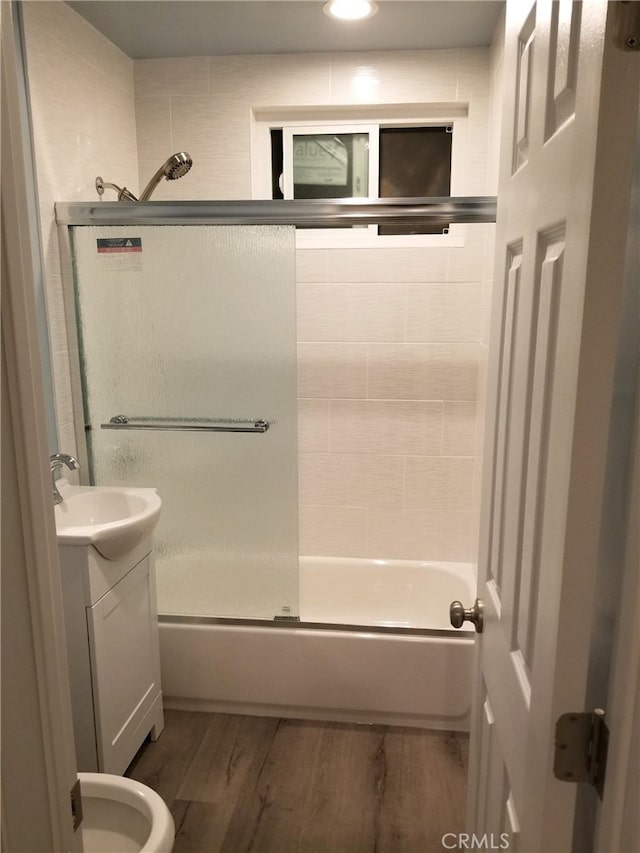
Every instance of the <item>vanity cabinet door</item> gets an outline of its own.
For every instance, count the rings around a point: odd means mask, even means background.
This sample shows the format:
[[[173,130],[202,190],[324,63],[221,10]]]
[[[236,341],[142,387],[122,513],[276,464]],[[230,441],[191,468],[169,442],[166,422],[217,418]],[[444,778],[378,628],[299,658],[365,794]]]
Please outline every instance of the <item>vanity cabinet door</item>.
[[[148,721],[144,719],[161,692],[160,682],[157,615],[153,566],[151,554],[139,563],[93,606],[87,609],[87,614],[94,695],[93,700],[99,765],[102,772],[122,774],[149,731]]]

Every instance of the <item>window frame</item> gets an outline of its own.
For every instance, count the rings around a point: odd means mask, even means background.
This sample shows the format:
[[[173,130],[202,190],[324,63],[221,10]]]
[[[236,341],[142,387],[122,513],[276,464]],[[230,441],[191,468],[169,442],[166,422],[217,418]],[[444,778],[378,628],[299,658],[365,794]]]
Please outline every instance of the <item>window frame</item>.
[[[292,153],[294,136],[367,133],[369,138],[368,181],[368,194],[362,197],[363,201],[377,197],[379,172],[379,123],[364,123],[346,124],[338,123],[306,124],[285,123],[283,127],[283,194],[285,199],[293,200],[294,194]],[[344,245],[360,244],[361,240],[369,241],[377,236],[377,225],[368,225],[339,228],[325,229],[307,229],[296,231],[296,244],[304,246],[307,242],[315,247],[317,243],[329,241],[332,245]]]
[[[370,141],[369,186],[375,185],[374,193],[368,198],[378,199],[379,163],[379,129],[389,127],[452,126],[451,196],[464,196],[468,172],[467,144],[468,104],[437,104],[386,105],[350,107],[258,108],[252,109],[251,136],[252,198],[271,199],[271,130],[281,128],[283,132],[283,159],[287,159],[285,137],[292,129],[313,134],[370,132]],[[461,247],[465,245],[466,225],[453,223],[446,234],[379,235],[375,225],[358,228],[296,229],[296,248],[439,248]],[[286,175],[287,162],[283,168]]]
[[[359,134],[367,134],[369,139],[368,155],[368,194],[361,198],[366,199],[376,197],[377,189],[377,179],[379,171],[379,124],[373,123],[346,125],[322,123],[316,126],[304,124],[295,125],[287,123],[283,128],[283,153],[284,199],[293,199],[294,173],[292,162],[293,158],[293,136],[301,136]]]

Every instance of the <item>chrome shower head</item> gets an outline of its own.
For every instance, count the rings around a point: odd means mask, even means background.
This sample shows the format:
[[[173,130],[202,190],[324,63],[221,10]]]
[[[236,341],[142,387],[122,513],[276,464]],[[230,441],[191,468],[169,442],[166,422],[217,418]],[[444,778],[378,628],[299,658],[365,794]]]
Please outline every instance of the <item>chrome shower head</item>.
[[[139,197],[139,201],[144,201],[148,200],[158,184],[159,184],[163,177],[167,180],[176,180],[187,174],[193,165],[192,159],[188,153],[184,152],[178,152],[169,157],[165,163],[161,166],[151,179],[146,187]]]
[[[171,156],[162,167],[167,180],[175,180],[181,178],[189,172],[193,164],[192,158],[185,152],[180,152]]]

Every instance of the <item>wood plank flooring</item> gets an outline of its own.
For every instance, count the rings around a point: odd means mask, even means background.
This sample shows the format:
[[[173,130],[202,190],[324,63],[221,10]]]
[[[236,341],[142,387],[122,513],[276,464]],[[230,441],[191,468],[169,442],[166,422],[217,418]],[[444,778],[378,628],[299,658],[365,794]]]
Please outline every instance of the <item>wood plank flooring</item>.
[[[175,853],[424,853],[443,850],[442,834],[463,831],[468,739],[465,735],[377,725],[361,725],[181,711],[165,711],[165,730],[157,742],[144,744],[126,773],[155,789],[170,807],[176,824]]]

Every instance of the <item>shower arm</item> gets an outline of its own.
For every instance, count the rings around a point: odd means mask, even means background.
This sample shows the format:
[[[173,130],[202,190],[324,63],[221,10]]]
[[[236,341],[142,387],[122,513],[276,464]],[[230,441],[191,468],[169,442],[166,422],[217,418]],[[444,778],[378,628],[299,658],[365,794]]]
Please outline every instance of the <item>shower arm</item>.
[[[104,193],[105,189],[112,189],[118,193],[118,201],[126,200],[127,201],[137,202],[139,200],[125,187],[120,187],[116,184],[104,181],[102,177],[98,176],[95,180],[95,186],[97,193],[101,198]]]
[[[157,186],[165,175],[165,164],[163,164],[152,177],[142,193],[140,195],[138,201],[147,201]]]

